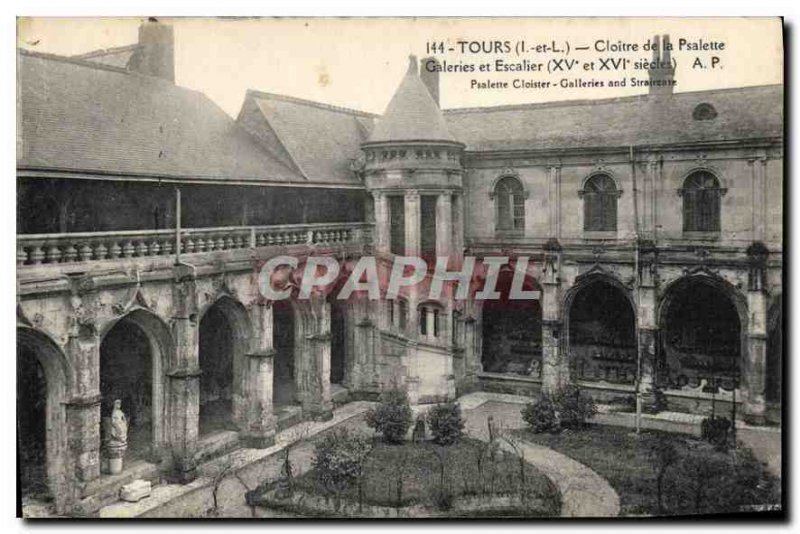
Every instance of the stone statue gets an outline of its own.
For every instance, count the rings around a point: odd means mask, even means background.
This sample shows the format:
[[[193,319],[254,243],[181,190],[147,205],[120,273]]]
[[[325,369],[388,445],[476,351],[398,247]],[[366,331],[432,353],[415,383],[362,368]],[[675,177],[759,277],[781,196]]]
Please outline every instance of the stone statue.
[[[128,424],[126,416],[121,408],[121,400],[115,400],[111,415],[108,436],[106,445],[109,462],[109,472],[116,475],[122,471],[124,453],[127,448],[127,440]]]
[[[109,441],[109,446],[118,445],[127,445],[127,436],[128,426],[127,419],[121,408],[121,400],[118,399],[114,401],[114,405],[111,416],[111,435]]]

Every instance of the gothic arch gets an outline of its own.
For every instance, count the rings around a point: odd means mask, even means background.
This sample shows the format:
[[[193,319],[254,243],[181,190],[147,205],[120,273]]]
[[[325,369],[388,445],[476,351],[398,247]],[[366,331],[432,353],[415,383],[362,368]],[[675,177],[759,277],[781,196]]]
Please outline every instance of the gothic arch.
[[[512,373],[540,377],[542,366],[542,300],[511,300],[509,294],[515,271],[511,265],[504,265],[499,271],[495,290],[500,293],[500,298],[495,300],[471,300],[471,306],[476,316],[476,346],[481,348],[477,358],[483,372]],[[526,273],[522,288],[525,292],[538,290],[542,295],[540,282],[531,273]],[[482,280],[480,276],[476,280],[476,288],[482,288]]]
[[[167,443],[166,414],[166,374],[177,364],[174,340],[170,328],[159,316],[147,309],[136,306],[126,313],[107,322],[99,330],[99,337],[101,349],[100,365],[102,378],[103,358],[102,351],[103,343],[115,327],[128,321],[137,327],[148,340],[150,352],[150,368],[152,384],[151,395],[152,429],[153,433],[152,446],[154,452],[164,450]]]
[[[657,305],[656,314],[656,320],[661,336],[658,352],[658,364],[657,379],[669,388],[673,377],[665,375],[669,359],[668,347],[671,341],[667,338],[674,325],[670,325],[671,312],[687,294],[692,292],[696,295],[698,290],[702,290],[704,286],[712,290],[729,303],[738,322],[738,360],[735,364],[738,368],[739,388],[745,387],[747,378],[745,371],[748,354],[748,344],[747,340],[749,323],[748,308],[746,297],[735,287],[719,275],[703,271],[699,271],[693,274],[687,274],[671,282],[663,288]],[[724,308],[716,307],[719,314],[724,317]],[[691,288],[697,284],[701,284],[700,288]],[[699,385],[690,383],[694,387]]]
[[[230,341],[231,371],[231,382],[230,416],[238,428],[243,428],[246,423],[247,414],[246,385],[247,375],[246,356],[252,349],[254,337],[252,322],[244,305],[234,297],[226,293],[220,293],[215,299],[211,300],[202,306],[198,313],[198,338],[200,342],[209,332],[205,330],[214,324],[204,323],[204,319],[210,319],[209,311],[213,309],[218,312],[224,318],[225,326],[230,329],[231,335]],[[203,366],[202,354],[198,354],[201,371]],[[203,350],[199,342],[198,350]],[[203,386],[201,374],[201,388]]]
[[[69,498],[68,487],[73,481],[75,475],[70,469],[68,442],[68,429],[65,405],[69,401],[72,390],[73,373],[66,356],[57,344],[46,334],[34,328],[17,324],[17,358],[33,355],[44,372],[46,391],[45,426],[45,453],[47,485],[55,501],[57,510],[63,510]]]
[[[573,379],[597,379],[629,384],[636,378],[636,337],[638,333],[638,317],[635,300],[631,290],[612,273],[599,267],[579,276],[565,294],[561,311],[563,330],[561,345],[568,358]],[[599,302],[617,307],[607,313],[597,313],[592,309],[586,310],[584,306],[594,305]],[[590,327],[600,323],[603,327],[592,333]],[[582,299],[591,297],[587,303]]]

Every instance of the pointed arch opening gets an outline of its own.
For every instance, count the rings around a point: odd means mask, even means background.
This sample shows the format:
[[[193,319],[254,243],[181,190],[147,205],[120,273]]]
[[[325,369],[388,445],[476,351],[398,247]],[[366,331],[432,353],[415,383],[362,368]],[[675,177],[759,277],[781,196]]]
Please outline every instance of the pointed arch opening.
[[[165,366],[174,350],[169,328],[156,315],[138,308],[119,319],[108,328],[102,338],[100,348],[101,434],[102,443],[106,442],[114,400],[120,400],[128,421],[128,445],[125,454],[125,468],[138,460],[159,462],[164,451],[164,378]]]
[[[566,344],[571,376],[574,380],[585,381],[602,381],[621,384],[632,384],[636,381],[637,364],[636,321],[633,304],[629,295],[619,282],[602,276],[595,276],[581,283],[571,292],[567,304]]]
[[[57,510],[63,507],[66,496],[65,488],[70,482],[64,469],[67,465],[67,425],[64,405],[69,389],[66,359],[63,353],[49,337],[31,328],[17,327],[17,376],[17,452],[19,463],[19,480],[23,507],[32,502],[54,502]]]
[[[202,373],[200,379],[199,412],[199,434],[202,436],[225,430],[236,430],[240,428],[244,418],[244,359],[250,339],[250,326],[246,311],[243,306],[232,298],[223,296],[210,305],[203,313],[199,325],[199,363]]]
[[[297,319],[295,315],[295,311],[290,303],[282,300],[273,302],[273,347],[275,351],[273,373],[273,402],[276,412],[279,412],[282,406],[294,405],[298,403],[298,393],[296,385],[296,354],[298,347],[297,338]]]
[[[484,372],[497,373],[508,373],[541,378],[542,346],[542,312],[539,300],[522,300],[509,298],[514,275],[513,268],[499,273],[496,289],[500,294],[500,299],[483,301],[481,317],[481,359]],[[534,277],[526,276],[523,283],[523,291],[542,291]]]
[[[660,328],[662,335],[661,354],[657,376],[662,387],[674,389],[703,387],[705,393],[730,392],[740,387],[741,367],[746,345],[746,306],[736,300],[732,289],[724,282],[701,276],[692,276],[677,281],[667,288],[660,310]]]

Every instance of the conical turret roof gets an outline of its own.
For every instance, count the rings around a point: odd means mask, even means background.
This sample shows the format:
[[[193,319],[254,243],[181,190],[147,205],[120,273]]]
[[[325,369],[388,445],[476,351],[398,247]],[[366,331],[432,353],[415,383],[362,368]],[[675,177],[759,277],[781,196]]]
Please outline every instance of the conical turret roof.
[[[448,130],[442,113],[419,76],[416,56],[409,56],[409,68],[382,117],[378,122],[367,142],[372,143],[398,141],[437,141],[456,142]]]

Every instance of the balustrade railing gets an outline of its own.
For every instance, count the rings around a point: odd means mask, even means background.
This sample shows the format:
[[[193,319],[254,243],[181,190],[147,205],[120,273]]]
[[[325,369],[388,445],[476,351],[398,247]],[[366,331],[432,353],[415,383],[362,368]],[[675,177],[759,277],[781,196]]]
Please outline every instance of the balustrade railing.
[[[17,236],[17,266],[95,261],[175,255],[175,230],[143,230],[136,231],[94,232],[51,234],[25,234]],[[370,224],[365,223],[322,223],[310,224],[240,227],[190,228],[181,230],[181,254],[187,254],[276,246],[307,245],[329,246],[363,242]]]

